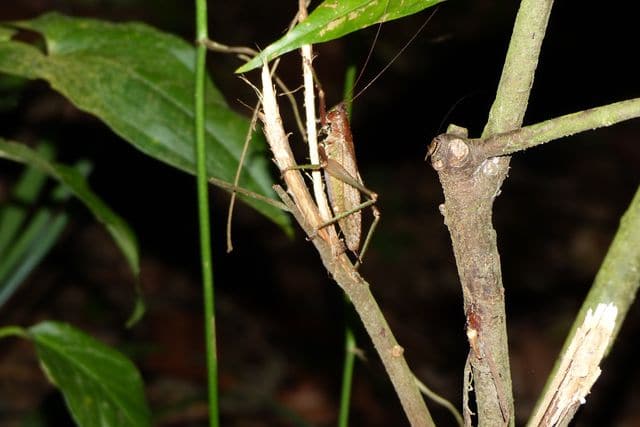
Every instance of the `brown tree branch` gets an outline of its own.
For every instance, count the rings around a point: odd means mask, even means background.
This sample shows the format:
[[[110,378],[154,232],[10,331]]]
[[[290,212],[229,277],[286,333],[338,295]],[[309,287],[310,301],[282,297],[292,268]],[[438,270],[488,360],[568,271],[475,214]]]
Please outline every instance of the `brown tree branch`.
[[[465,133],[454,132],[436,137],[430,149],[432,165],[437,171],[445,194],[445,203],[439,207],[450,233],[463,292],[464,308],[467,320],[467,332],[471,349],[469,360],[471,365],[480,425],[499,426],[512,422],[513,415],[508,355],[506,348],[506,332],[504,308],[504,295],[495,232],[491,226],[492,205],[497,192],[495,187],[486,183],[493,181],[500,172],[498,161],[484,159],[475,155],[464,141]]]
[[[436,138],[430,149],[432,164],[438,172],[445,196],[445,202],[440,208],[449,229],[463,292],[464,308],[467,319],[467,331],[471,348],[470,361],[478,411],[478,425],[492,427],[514,423],[514,414],[507,339],[504,294],[496,235],[491,222],[493,201],[499,192],[509,166],[509,157],[498,157],[487,159],[479,150],[471,150],[466,141],[466,132],[455,132],[451,135],[442,135]],[[520,128],[525,113],[541,46],[553,0],[523,0],[517,16],[495,101],[491,109],[482,138]]]
[[[438,172],[445,194],[446,201],[441,210],[451,234],[465,298],[465,310],[468,326],[467,330],[471,348],[470,358],[476,387],[476,395],[480,394],[480,382],[484,371],[488,383],[494,382],[493,389],[485,392],[495,394],[502,416],[506,414],[507,393],[500,382],[504,374],[500,364],[508,362],[506,354],[498,355],[490,350],[501,344],[499,335],[492,335],[487,332],[501,329],[500,319],[504,319],[499,313],[502,295],[494,286],[500,278],[498,251],[493,251],[495,243],[495,232],[489,227],[492,203],[496,193],[486,182],[501,174],[504,160],[498,157],[579,132],[609,125],[640,116],[640,99],[632,99],[563,116],[534,125],[494,135],[484,139],[468,139],[466,129],[451,126],[449,132],[435,138],[429,149],[432,165]],[[625,313],[637,290],[636,282],[629,292],[625,286],[630,280],[616,281],[606,280],[606,291],[599,292],[611,299],[606,301],[599,297],[589,298],[577,320],[583,320],[587,309],[597,303],[615,303],[623,305]],[[632,262],[628,262],[623,271],[637,269]],[[486,364],[485,370],[476,370],[477,365]],[[492,319],[496,322],[488,327],[486,319]],[[616,321],[616,332],[620,325]],[[629,212],[624,218],[632,217]],[[470,424],[468,415],[465,423]],[[485,248],[486,252],[477,248]]]
[[[434,143],[430,147],[429,155],[433,155],[432,162],[435,169],[440,170],[446,167],[451,167],[459,169],[471,162],[477,165],[481,164],[485,167],[492,167],[499,161],[496,157],[507,155],[581,132],[611,125],[627,120],[640,117],[640,97],[562,116],[539,123],[507,132],[496,134],[486,138],[470,139],[466,137],[466,129],[451,124],[451,133],[441,135],[434,139]],[[439,142],[445,142],[449,145],[447,149],[436,150]]]
[[[287,185],[287,193],[278,186],[274,188],[316,247],[327,270],[348,296],[373,342],[399,398],[402,406],[412,426],[426,427],[434,426],[432,419],[404,357],[404,350],[396,341],[378,305],[370,291],[369,285],[359,274],[345,253],[343,245],[323,229],[317,229],[323,223],[318,210],[298,170],[293,168],[295,164],[279,114],[272,83],[266,64],[262,72],[262,101],[264,112],[261,116],[264,126],[266,136],[277,164]]]

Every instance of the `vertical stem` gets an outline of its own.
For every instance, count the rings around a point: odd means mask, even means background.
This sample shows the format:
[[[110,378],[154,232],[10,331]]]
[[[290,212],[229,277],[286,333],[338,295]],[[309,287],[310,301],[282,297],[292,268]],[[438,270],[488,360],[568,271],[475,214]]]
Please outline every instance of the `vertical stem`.
[[[309,152],[309,157],[311,164],[319,164],[318,137],[316,127],[316,121],[315,98],[312,62],[313,58],[312,45],[303,45],[301,47],[304,87],[304,103],[306,118],[306,123],[307,137]],[[322,178],[322,172],[318,170],[311,171],[313,186],[313,193],[322,219],[326,222],[332,218],[332,213],[324,189],[324,184]],[[299,0],[299,10],[298,14],[299,22],[304,21],[308,16],[306,0]],[[328,231],[332,235],[334,234],[329,227]]]
[[[461,272],[461,278],[469,279],[467,285],[463,283],[466,313],[478,316],[485,329],[479,337],[481,351],[493,353],[493,357],[471,358],[478,409],[478,421],[480,426],[495,426],[507,409],[508,423],[514,425],[514,410],[508,352],[504,295],[496,235],[491,224],[491,212],[493,201],[507,174],[510,158],[506,156],[495,160],[496,172],[479,179],[477,191],[480,197],[477,201],[485,214],[485,218],[480,225],[483,231],[476,242],[471,240],[454,243],[458,265],[467,263],[462,258],[463,248],[470,243],[484,249],[486,265],[479,260],[465,272]],[[495,100],[490,112],[488,121],[482,137],[519,128],[522,124],[534,78],[543,39],[554,0],[522,0],[516,19]],[[469,231],[470,222],[460,221],[459,228],[454,225],[452,232],[457,228],[457,232]],[[495,361],[494,371],[487,375],[486,361]],[[489,276],[477,275],[479,271],[485,271]],[[491,296],[492,304],[487,304],[487,296]]]
[[[345,324],[345,341],[343,369],[341,392],[340,406],[338,422],[338,427],[347,427],[349,423],[350,402],[353,374],[355,358],[356,342],[354,334],[352,329],[348,323]],[[354,309],[345,296],[345,312],[348,318]]]
[[[348,423],[350,404],[351,391],[353,378],[353,373],[355,358],[356,341],[352,326],[351,315],[353,307],[345,294],[345,340],[342,383],[341,391],[340,408],[338,422],[339,427],[347,427]],[[348,97],[353,91],[356,70],[355,66],[351,65],[346,69],[343,98],[346,102]],[[352,105],[349,99],[347,106],[347,114],[351,117],[351,109]]]
[[[205,110],[206,48],[203,41],[208,39],[207,20],[207,0],[196,0],[196,36],[197,44],[194,100],[195,114],[195,129],[198,207],[200,234],[201,257],[203,285],[206,351],[208,379],[209,425],[215,427],[219,427],[218,396],[217,352],[216,345],[214,305],[214,291],[209,214],[208,186],[206,162]]]
[[[498,133],[510,131],[521,127],[528,103],[530,93],[533,83],[542,44],[554,0],[523,0],[520,4],[501,77],[494,102],[491,108],[488,121],[482,136],[486,137]]]
[[[352,109],[352,102],[351,98],[353,93],[356,75],[356,68],[354,65],[350,65],[347,69],[345,75],[345,79],[343,91],[343,98],[349,119],[351,119]]]

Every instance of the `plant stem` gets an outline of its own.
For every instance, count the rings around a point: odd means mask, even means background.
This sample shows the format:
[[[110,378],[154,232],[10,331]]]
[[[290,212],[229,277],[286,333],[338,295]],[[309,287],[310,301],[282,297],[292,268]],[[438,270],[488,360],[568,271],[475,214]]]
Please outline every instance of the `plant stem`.
[[[353,307],[345,294],[345,340],[342,383],[341,391],[340,408],[338,422],[339,427],[347,427],[348,425],[351,392],[355,359],[356,342],[350,319]],[[347,68],[345,79],[343,94],[343,98],[346,102],[350,94],[353,93],[353,87],[355,80],[356,68],[352,65]],[[352,104],[349,99],[347,106],[347,113],[350,119]]]
[[[338,427],[347,427],[349,423],[350,402],[353,374],[355,358],[356,342],[353,331],[347,318],[345,325],[345,340],[342,381],[340,404],[338,423]],[[345,296],[345,312],[349,318],[353,308]]]
[[[17,326],[6,326],[4,327],[0,327],[0,338],[13,337],[11,336],[17,337],[28,338],[29,336],[28,331],[21,327]]]
[[[206,161],[205,114],[206,46],[201,42],[208,39],[207,18],[207,0],[196,0],[196,41],[197,39],[194,101],[195,105],[195,131],[197,175],[198,212],[199,216],[201,257],[203,285],[205,334],[208,380],[209,422],[210,427],[219,427],[218,388],[217,357],[215,327],[214,300],[214,290],[209,213],[208,186]]]
[[[465,403],[473,380],[476,399],[479,426],[514,425],[514,410],[509,360],[503,283],[496,234],[492,224],[493,203],[507,174],[510,157],[488,158],[474,155],[463,141],[467,130],[459,130],[448,135],[437,137],[430,148],[432,164],[437,171],[445,197],[445,203],[440,208],[449,231],[462,287],[470,351],[465,370],[473,375],[465,375]],[[495,134],[511,131],[520,127],[525,113],[538,59],[553,0],[523,0],[517,15],[499,86],[482,136],[485,140]],[[465,420],[471,420],[471,411],[465,404]]]
[[[436,403],[446,409],[451,413],[459,427],[464,427],[464,422],[462,416],[453,404],[449,401],[436,393],[428,387],[421,381],[415,376],[415,381],[418,387],[423,394]]]
[[[497,426],[505,421],[514,426],[514,411],[506,329],[506,317],[504,305],[504,291],[496,235],[491,223],[491,213],[494,200],[506,176],[509,165],[509,157],[502,157],[496,163],[497,173],[485,174],[473,185],[474,203],[460,204],[460,208],[478,207],[477,214],[461,215],[454,213],[455,206],[464,200],[463,192],[470,190],[461,181],[445,190],[447,221],[451,234],[463,288],[468,325],[468,333],[476,330],[474,325],[477,320],[479,354],[472,348],[471,366],[473,371],[478,411],[478,425],[483,426]],[[516,129],[521,126],[526,109],[553,0],[523,0],[520,5],[497,92],[482,137]],[[481,258],[468,258],[475,253]]]
[[[317,249],[324,265],[333,278],[349,297],[365,328],[383,364],[399,398],[409,422],[412,427],[431,427],[435,426],[428,409],[421,395],[413,374],[408,367],[404,354],[404,349],[397,342],[379,306],[371,293],[369,284],[359,274],[344,252],[337,256],[329,243],[317,236],[316,228],[310,224],[305,215],[286,192],[278,186],[273,186],[275,190],[289,209],[308,236],[312,236],[311,241]]]
[[[591,288],[581,307],[580,311],[576,317],[550,375],[533,412],[535,414],[540,410],[539,406],[547,399],[549,394],[553,394],[557,390],[550,389],[549,385],[553,383],[554,378],[558,372],[561,360],[577,330],[583,323],[589,309],[593,309],[602,303],[615,305],[618,311],[613,332],[605,356],[613,344],[631,305],[635,300],[640,283],[640,187],[639,187],[629,207],[621,219],[619,227]],[[530,420],[528,426],[533,427],[532,420]]]
[[[396,341],[369,288],[369,284],[361,277],[345,253],[342,244],[331,237],[322,226],[323,221],[298,169],[289,145],[287,135],[283,128],[269,71],[265,64],[262,70],[262,81],[263,121],[265,133],[276,163],[282,174],[291,197],[277,185],[274,189],[292,213],[316,247],[327,270],[349,297],[369,334],[391,380],[405,412],[412,426],[421,427],[434,426],[433,421],[404,357],[404,350]]]
[[[554,0],[523,0],[519,8],[495,99],[490,111],[488,121],[483,133],[483,137],[516,129],[521,126],[528,103],[529,95],[533,84],[535,72],[538,63],[538,59],[552,6]]]
[[[302,67],[304,86],[304,104],[306,120],[306,131],[310,163],[314,164],[319,164],[318,134],[316,128],[316,120],[315,99],[314,82],[312,64],[313,56],[312,45],[307,44],[302,46],[300,50],[302,61]],[[322,176],[322,172],[318,170],[311,171],[313,186],[313,194],[316,203],[319,209],[320,215],[325,222],[331,219],[333,215],[328,202],[325,191]],[[308,17],[306,0],[299,0],[298,13],[298,19],[301,24]],[[333,239],[337,239],[334,227],[330,227],[326,229]]]
[[[481,145],[486,157],[500,156],[515,153],[557,139],[585,131],[608,126],[627,120],[640,117],[640,98],[635,98],[562,116],[509,132],[496,134],[483,141]]]

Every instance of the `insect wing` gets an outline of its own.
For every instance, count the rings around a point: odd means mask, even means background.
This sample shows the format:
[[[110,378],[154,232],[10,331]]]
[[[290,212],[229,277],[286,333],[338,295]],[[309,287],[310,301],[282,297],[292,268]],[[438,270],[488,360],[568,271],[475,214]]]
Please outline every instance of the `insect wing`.
[[[348,212],[353,211],[351,214],[339,220],[338,223],[343,233],[346,245],[350,250],[355,252],[359,249],[361,236],[361,214],[359,210],[354,211],[361,203],[360,190],[347,182],[355,180],[357,184],[362,184],[357,167],[352,137],[344,105],[340,104],[327,114],[327,122],[329,126],[328,136],[323,143],[328,165],[325,169],[325,177],[329,196],[333,211],[335,216]]]

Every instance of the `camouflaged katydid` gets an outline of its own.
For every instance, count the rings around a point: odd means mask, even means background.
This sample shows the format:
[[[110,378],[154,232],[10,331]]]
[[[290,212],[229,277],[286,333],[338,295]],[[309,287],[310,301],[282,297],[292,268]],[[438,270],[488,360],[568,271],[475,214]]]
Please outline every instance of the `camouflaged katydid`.
[[[320,165],[324,171],[325,183],[334,218],[322,226],[326,226],[337,222],[342,232],[347,248],[358,256],[358,263],[361,263],[371,237],[380,217],[379,210],[374,206],[377,200],[377,194],[364,186],[357,167],[354,145],[346,108],[344,103],[340,103],[325,114],[321,106],[321,113],[322,131],[326,136],[319,144]],[[361,209],[371,206],[374,218],[361,249],[362,220]],[[366,194],[370,199],[362,203],[360,193]]]
[[[358,264],[361,263],[381,214],[375,205],[378,195],[364,186],[357,167],[353,137],[351,132],[347,110],[344,101],[325,113],[323,90],[319,90],[322,131],[326,136],[319,144],[319,153],[330,203],[335,217],[322,226],[326,226],[337,222],[343,234],[347,247],[358,256]],[[412,41],[426,26],[435,13],[435,10],[425,21],[414,35],[394,57],[351,101],[363,93],[399,56]],[[361,210],[371,206],[374,219],[360,250],[362,222]],[[367,195],[370,199],[362,203],[360,193]]]
[[[326,113],[323,91],[319,88],[321,122],[322,126],[321,131],[326,136],[318,145],[318,152],[320,164],[295,166],[291,169],[324,169],[324,180],[333,214],[333,218],[319,226],[318,230],[333,224],[338,223],[346,245],[358,258],[356,265],[360,264],[380,218],[380,212],[375,206],[378,195],[364,186],[357,167],[353,138],[350,127],[347,110],[343,101]],[[356,95],[350,99],[352,101],[366,90],[402,53],[405,49],[422,30],[434,15],[435,10],[413,36],[388,64]],[[362,219],[361,209],[371,207],[373,215],[373,221],[361,247]],[[367,195],[369,200],[362,202],[360,193]]]

